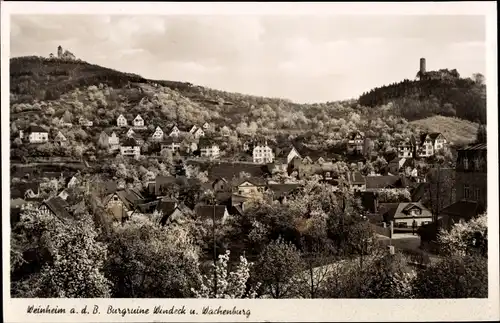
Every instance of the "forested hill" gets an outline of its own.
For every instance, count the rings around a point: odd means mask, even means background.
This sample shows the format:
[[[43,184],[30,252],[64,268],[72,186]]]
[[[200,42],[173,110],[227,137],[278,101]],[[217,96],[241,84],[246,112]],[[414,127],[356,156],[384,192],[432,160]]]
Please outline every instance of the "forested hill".
[[[375,88],[359,97],[359,105],[373,107],[392,103],[397,113],[410,121],[429,117],[434,115],[451,116],[460,118],[475,122],[486,123],[486,87],[481,75],[477,73],[474,80],[470,78],[461,78],[456,70],[442,70],[429,72],[429,77],[423,77],[419,80],[411,81],[407,79],[401,82]]]

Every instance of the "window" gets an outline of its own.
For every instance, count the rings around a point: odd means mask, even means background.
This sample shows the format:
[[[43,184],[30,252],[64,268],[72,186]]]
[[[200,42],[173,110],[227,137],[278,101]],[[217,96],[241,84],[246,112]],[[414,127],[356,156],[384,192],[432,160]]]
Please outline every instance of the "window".
[[[475,189],[474,196],[475,200],[478,201],[480,197],[480,190],[477,186]]]
[[[469,185],[465,184],[463,188],[463,194],[465,199],[468,199],[470,196],[470,192]]]
[[[466,170],[469,168],[468,161],[467,157],[464,157],[463,160],[463,168]]]

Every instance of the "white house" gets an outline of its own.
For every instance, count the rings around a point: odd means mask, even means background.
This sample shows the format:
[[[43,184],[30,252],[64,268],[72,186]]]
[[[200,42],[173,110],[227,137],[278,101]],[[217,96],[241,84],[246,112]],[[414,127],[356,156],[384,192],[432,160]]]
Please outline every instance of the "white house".
[[[153,132],[152,139],[155,141],[159,141],[163,140],[164,136],[164,133],[161,127],[157,126],[154,133]]]
[[[113,151],[116,150],[118,150],[120,146],[119,143],[119,138],[116,134],[115,132],[112,132],[110,136],[109,134],[108,141],[109,149]]]
[[[274,154],[272,149],[266,143],[263,145],[258,145],[254,147],[253,152],[253,162],[258,164],[271,163],[274,161]]]
[[[211,128],[210,124],[206,122],[202,125],[202,128],[205,130],[210,130]]]
[[[126,136],[128,138],[133,138],[135,133],[133,129],[131,128],[127,131]]]
[[[226,137],[229,136],[230,136],[230,132],[231,132],[230,128],[226,126],[223,126],[220,130],[221,135]]]
[[[180,131],[178,127],[174,125],[171,129],[169,133],[169,136],[172,137],[178,137],[180,135]]]
[[[30,143],[44,143],[48,142],[48,133],[46,130],[39,126],[30,126],[27,131],[28,135],[28,139]]]
[[[127,125],[127,119],[122,115],[120,115],[117,119],[117,126],[120,127],[126,127]]]
[[[121,155],[126,156],[132,156],[136,158],[140,156],[140,147],[137,143],[135,139],[131,138],[127,138],[123,143],[120,148]]]
[[[447,141],[441,133],[423,133],[417,138],[414,137],[413,141],[416,148],[418,157],[429,157],[434,155],[436,151],[443,149],[447,145]]]
[[[67,139],[61,132],[60,130],[54,139],[55,142],[58,143],[62,144],[67,142]]]
[[[144,127],[144,122],[143,118],[139,115],[137,115],[133,121],[133,126],[137,128],[141,128]]]
[[[196,139],[198,139],[205,136],[205,133],[202,128],[197,128],[197,129],[193,134]]]
[[[195,133],[197,129],[200,129],[195,125],[194,125],[190,128],[189,132],[190,134],[194,134]]]
[[[288,154],[287,157],[287,164],[291,164],[289,163],[296,157],[302,159],[300,154],[298,152],[294,146],[292,146],[292,148]]]
[[[220,155],[220,150],[218,145],[211,140],[207,138],[201,138],[199,142],[200,156],[203,157],[214,158],[218,158]]]
[[[79,124],[82,126],[90,127],[93,126],[93,122],[83,117],[80,117],[79,120]]]
[[[180,150],[181,143],[178,139],[174,137],[175,138],[167,138],[167,139],[163,144],[162,142],[161,147],[162,151],[164,149],[170,150],[173,154],[174,153]]]

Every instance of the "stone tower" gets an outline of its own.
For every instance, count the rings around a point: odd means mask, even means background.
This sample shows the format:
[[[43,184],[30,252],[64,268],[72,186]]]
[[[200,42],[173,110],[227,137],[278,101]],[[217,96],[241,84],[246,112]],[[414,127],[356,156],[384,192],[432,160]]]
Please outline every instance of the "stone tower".
[[[58,49],[57,54],[58,58],[61,58],[63,54],[63,51],[62,46],[58,46]]]
[[[426,59],[424,58],[420,58],[420,74],[423,75],[426,73]]]

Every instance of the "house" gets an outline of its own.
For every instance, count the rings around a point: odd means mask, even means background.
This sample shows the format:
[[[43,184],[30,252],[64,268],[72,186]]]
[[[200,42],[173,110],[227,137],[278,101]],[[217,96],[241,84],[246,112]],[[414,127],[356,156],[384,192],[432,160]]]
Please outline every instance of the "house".
[[[11,186],[11,199],[14,199],[18,198],[26,200],[37,199],[40,195],[40,182],[16,182],[18,183],[13,183]]]
[[[395,188],[393,189],[407,188],[408,184],[406,180],[403,176],[389,175],[371,175],[365,177],[366,185],[366,191],[377,191],[383,189],[390,189]]]
[[[197,125],[193,125],[191,128],[190,127],[188,132],[191,134],[195,134],[193,133],[197,132],[195,131],[199,129]]]
[[[161,145],[161,150],[165,149],[171,151],[173,155],[179,151],[180,151],[181,144],[181,140],[177,137],[173,136],[175,137],[169,137],[164,140]]]
[[[399,174],[403,168],[405,164],[407,159],[404,157],[396,157],[390,161],[387,166],[387,170],[391,175]]]
[[[144,199],[142,195],[135,189],[120,189],[106,196],[103,200],[103,205],[111,217],[115,221],[122,221],[126,219],[132,215],[136,209],[137,205]]]
[[[68,211],[69,205],[65,200],[58,196],[56,196],[42,202],[39,209],[42,214],[55,216],[57,218],[62,221],[66,221],[72,219],[71,215]]]
[[[80,117],[79,120],[79,125],[86,127],[90,127],[93,126],[93,122],[83,117]]]
[[[234,193],[244,197],[258,196],[262,194],[265,190],[266,185],[266,181],[261,178],[240,178],[234,180],[232,184]]]
[[[364,136],[361,132],[357,131],[352,133],[351,133],[348,138],[347,149],[348,147],[348,152],[352,153],[363,154]]]
[[[273,163],[274,159],[274,154],[272,148],[268,147],[267,142],[266,143],[259,145],[255,146],[253,150],[253,162],[257,164],[264,164]]]
[[[178,127],[175,124],[170,130],[169,132],[169,136],[172,137],[178,137],[180,135],[180,131]]]
[[[220,155],[220,150],[218,145],[212,140],[208,138],[200,138],[198,146],[200,151],[200,155],[201,157],[214,158],[218,158]]]
[[[300,184],[270,184],[268,185],[268,189],[267,191],[272,194],[273,199],[278,201],[281,203],[285,203],[287,202],[287,198],[293,195],[302,185]]]
[[[383,221],[388,224],[393,220],[394,227],[403,228],[412,228],[414,223],[416,227],[428,224],[432,222],[432,212],[421,203],[419,202],[406,202],[402,203],[381,203],[379,206],[379,214],[383,217]]]
[[[481,214],[485,211],[484,207],[479,203],[475,201],[467,200],[461,200],[448,206],[443,209],[439,212],[440,219],[439,223],[441,228],[447,230],[451,229],[455,224],[467,222]]]
[[[132,156],[136,158],[140,157],[140,147],[136,140],[132,138],[128,138],[121,144],[120,149],[120,151],[121,155],[126,156]]]
[[[208,222],[212,223],[214,220],[218,224],[223,224],[228,220],[229,214],[226,205],[197,205],[195,208],[195,213],[198,219]]]
[[[203,130],[208,131],[206,130],[211,130],[211,125],[209,123],[205,122],[202,126]]]
[[[226,137],[230,136],[231,132],[230,128],[225,125],[222,128],[221,126],[220,132],[221,136]]]
[[[226,179],[221,177],[216,179],[212,182],[212,189],[216,192],[231,191],[232,189],[231,185]]]
[[[143,118],[139,115],[137,115],[133,121],[133,126],[137,128],[143,128],[144,126],[144,122]]]
[[[482,143],[482,144],[471,145],[467,147],[457,150],[457,157],[455,179],[455,188],[457,201],[474,201],[478,203],[480,208],[485,209],[487,208],[487,149],[486,144]]]
[[[135,133],[133,129],[134,128],[131,128],[127,131],[126,136],[128,138],[133,138],[133,137]]]
[[[414,148],[410,139],[406,139],[398,143],[398,157],[401,158],[412,158],[413,156],[413,152]]]
[[[67,138],[60,132],[62,131],[59,131],[54,139],[54,142],[59,144],[61,145],[65,145],[63,144],[67,143]]]
[[[164,137],[164,133],[161,127],[157,126],[154,133],[153,132],[152,139],[154,141],[162,141]]]
[[[127,120],[121,113],[117,119],[117,126],[120,127],[126,127],[128,122],[127,121]]]
[[[28,135],[28,139],[30,143],[44,143],[48,142],[48,131],[47,131],[43,128],[39,126],[30,126],[27,130]]]
[[[421,133],[419,137],[412,136],[412,144],[414,148],[414,156],[423,157],[427,157],[434,156],[435,152],[446,147],[447,141],[441,133]]]
[[[366,190],[368,185],[367,184],[367,179],[368,177],[365,178],[359,171],[354,171],[356,172],[348,172],[346,178],[350,188],[352,190],[355,192],[361,192]]]
[[[205,136],[205,133],[203,129],[202,128],[198,128],[194,131],[193,136],[197,139]]]
[[[182,203],[178,203],[178,202],[174,200],[163,199],[158,202],[157,206],[156,211],[161,214],[159,222],[162,226],[172,223],[177,222],[177,223],[181,222],[186,218],[192,214],[192,211],[186,206]]]
[[[75,176],[72,176],[68,182],[67,187],[69,188],[73,188],[79,185],[80,184],[80,180]]]
[[[107,147],[110,151],[114,151],[119,149],[120,147],[119,142],[119,138],[115,132],[114,131],[104,130],[106,131],[102,131],[99,137],[98,141],[98,145],[102,147]]]

